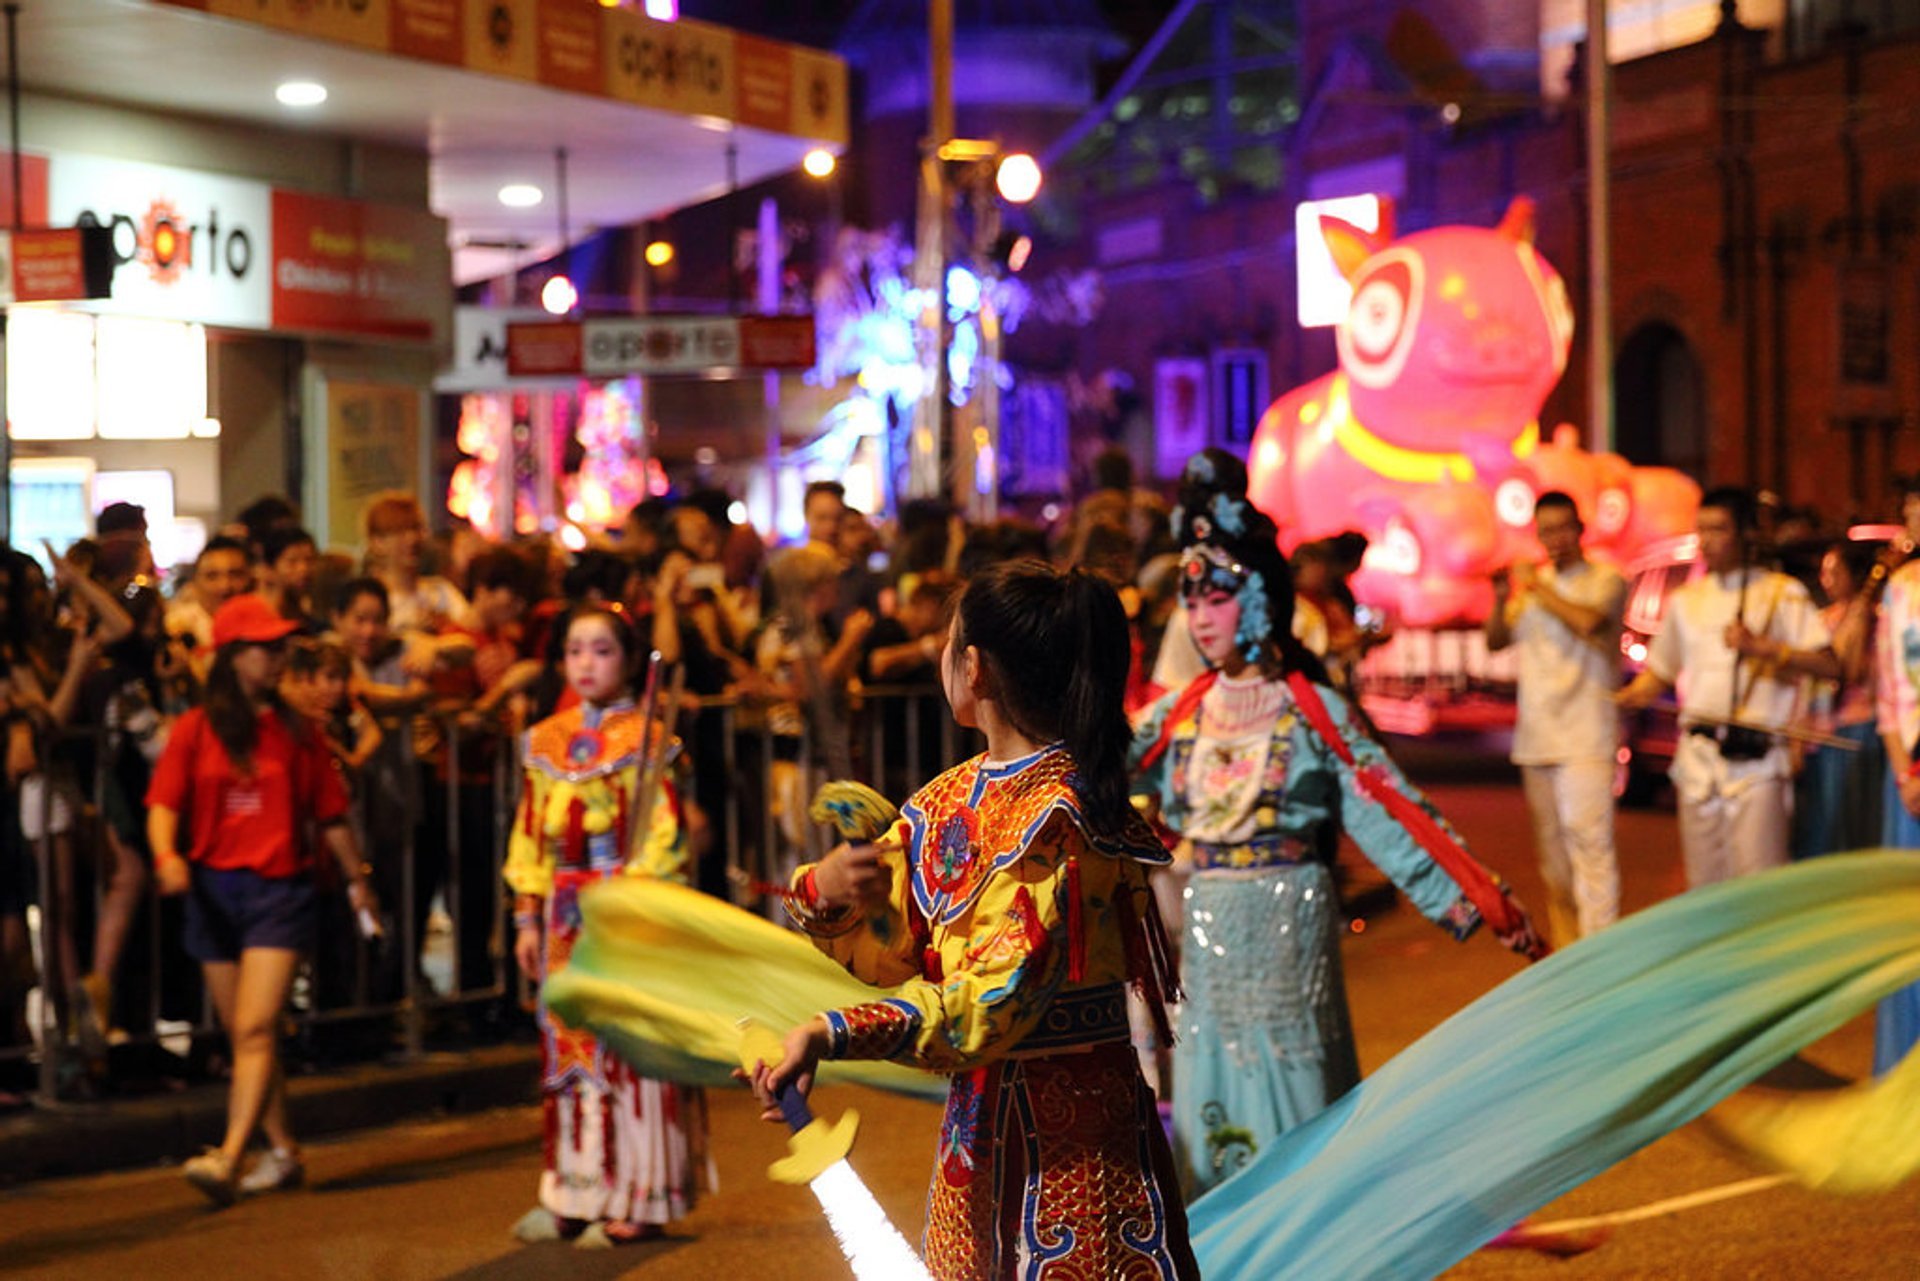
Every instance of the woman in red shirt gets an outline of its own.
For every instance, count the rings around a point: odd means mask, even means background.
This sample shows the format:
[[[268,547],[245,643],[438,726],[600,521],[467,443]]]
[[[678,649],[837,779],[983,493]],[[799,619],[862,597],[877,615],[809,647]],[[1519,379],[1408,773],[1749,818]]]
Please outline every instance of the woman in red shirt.
[[[351,905],[365,914],[375,909],[364,866],[346,819],[348,795],[321,735],[281,703],[277,691],[287,637],[299,624],[281,619],[265,599],[248,593],[221,605],[211,624],[216,652],[202,705],[180,717],[156,766],[147,796],[148,831],[160,892],[188,895],[184,943],[198,961],[234,1051],[225,1142],[186,1163],[184,1177],[218,1204],[229,1204],[241,1193],[295,1186],[304,1173],[286,1115],[284,1080],[278,1057],[277,1022],[301,954],[313,941],[317,897],[303,831],[314,822],[348,880]],[[236,1172],[256,1124],[274,1146],[243,1180]],[[180,850],[183,815],[190,847]]]

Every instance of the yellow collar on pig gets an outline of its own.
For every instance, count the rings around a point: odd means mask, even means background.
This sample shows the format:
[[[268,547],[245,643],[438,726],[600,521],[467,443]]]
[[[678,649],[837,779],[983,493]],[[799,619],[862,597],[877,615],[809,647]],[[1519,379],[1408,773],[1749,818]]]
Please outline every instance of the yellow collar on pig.
[[[1389,480],[1420,484],[1435,484],[1449,479],[1465,482],[1475,479],[1477,469],[1468,455],[1460,451],[1421,451],[1391,442],[1370,431],[1353,413],[1346,374],[1335,373],[1324,399],[1317,397],[1306,402],[1298,413],[1302,430],[1317,430],[1338,444],[1341,449],[1372,472]],[[1512,444],[1514,459],[1526,459],[1540,446],[1538,421],[1529,422]]]

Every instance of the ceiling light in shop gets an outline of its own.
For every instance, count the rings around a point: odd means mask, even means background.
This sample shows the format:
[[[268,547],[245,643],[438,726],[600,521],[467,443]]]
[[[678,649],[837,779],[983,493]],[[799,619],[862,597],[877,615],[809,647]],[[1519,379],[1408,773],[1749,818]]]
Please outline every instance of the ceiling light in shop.
[[[670,241],[656,240],[647,244],[644,253],[645,261],[651,266],[658,268],[671,264],[675,256],[675,249]]]
[[[823,179],[830,176],[834,172],[836,160],[833,153],[823,148],[814,148],[806,153],[802,162],[803,170],[812,177]]]
[[[313,81],[287,81],[276,87],[275,95],[278,102],[290,108],[309,108],[321,105],[328,100],[328,91],[325,86]]]
[[[535,185],[524,183],[513,183],[499,188],[498,199],[503,205],[513,208],[529,208],[539,205],[544,199],[544,192]]]
[[[579,303],[578,290],[566,275],[555,275],[548,280],[542,288],[541,297],[542,306],[550,315],[566,315],[573,311]]]

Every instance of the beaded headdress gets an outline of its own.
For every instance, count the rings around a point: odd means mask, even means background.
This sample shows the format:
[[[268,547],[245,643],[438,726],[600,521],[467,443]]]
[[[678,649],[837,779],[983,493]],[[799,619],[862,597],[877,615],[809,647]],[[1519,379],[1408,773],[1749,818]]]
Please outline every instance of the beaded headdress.
[[[1266,649],[1275,623],[1270,591],[1277,586],[1291,603],[1291,585],[1284,558],[1279,555],[1272,522],[1246,499],[1244,464],[1220,451],[1208,451],[1191,458],[1183,474],[1182,501],[1174,514],[1174,533],[1182,544],[1180,589],[1187,599],[1219,591],[1237,598],[1241,612],[1235,635],[1236,648],[1250,661],[1257,661]]]

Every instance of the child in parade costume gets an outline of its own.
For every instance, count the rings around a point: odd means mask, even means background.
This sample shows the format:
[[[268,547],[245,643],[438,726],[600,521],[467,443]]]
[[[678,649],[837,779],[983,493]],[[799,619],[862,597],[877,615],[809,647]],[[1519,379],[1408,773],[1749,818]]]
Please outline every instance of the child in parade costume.
[[[1157,799],[1162,821],[1192,845],[1194,869],[1187,888],[1181,980],[1187,996],[1174,1055],[1174,1138],[1186,1191],[1193,1198],[1224,1181],[1280,1135],[1313,1117],[1358,1083],[1359,1073],[1340,963],[1337,900],[1325,856],[1343,828],[1426,916],[1462,940],[1490,918],[1502,944],[1531,957],[1544,952],[1525,916],[1398,772],[1292,633],[1293,584],[1271,520],[1246,499],[1247,472],[1234,456],[1211,448],[1188,462],[1174,519],[1182,547],[1181,581],[1192,638],[1211,669],[1184,689],[1161,698],[1138,717],[1131,756],[1137,791]]]
[[[523,973],[545,977],[566,963],[580,927],[579,895],[594,884],[623,875],[686,881],[688,860],[676,794],[659,776],[651,757],[664,749],[630,699],[639,642],[624,616],[605,606],[576,609],[568,624],[563,661],[566,678],[580,703],[535,725],[526,737],[524,793],[514,822],[504,874],[514,893],[515,957]],[[537,1206],[514,1226],[522,1241],[575,1235],[584,1246],[619,1244],[659,1236],[665,1224],[690,1212],[706,1157],[706,1117],[702,1091],[638,1076],[588,1032],[560,1023],[543,1005],[540,1011],[546,1156]]]
[[[1126,724],[1121,708],[1129,657],[1126,618],[1114,590],[1094,575],[1017,561],[976,576],[961,596],[940,670],[956,722],[986,734],[987,752],[944,773],[907,802],[901,821],[875,845],[841,846],[796,877],[795,914],[817,945],[865,982],[897,986],[888,998],[823,1013],[789,1031],[781,1063],[757,1066],[751,1081],[773,1118],[772,1098],[788,1083],[807,1091],[821,1059],[891,1059],[948,1075],[950,1087],[928,1207],[926,1266],[941,1280],[1074,1277],[1181,1278],[1198,1276],[1163,1134],[1129,1042],[1125,989],[1131,981],[1161,1016],[1172,976],[1144,872],[1166,854],[1125,800]]]

